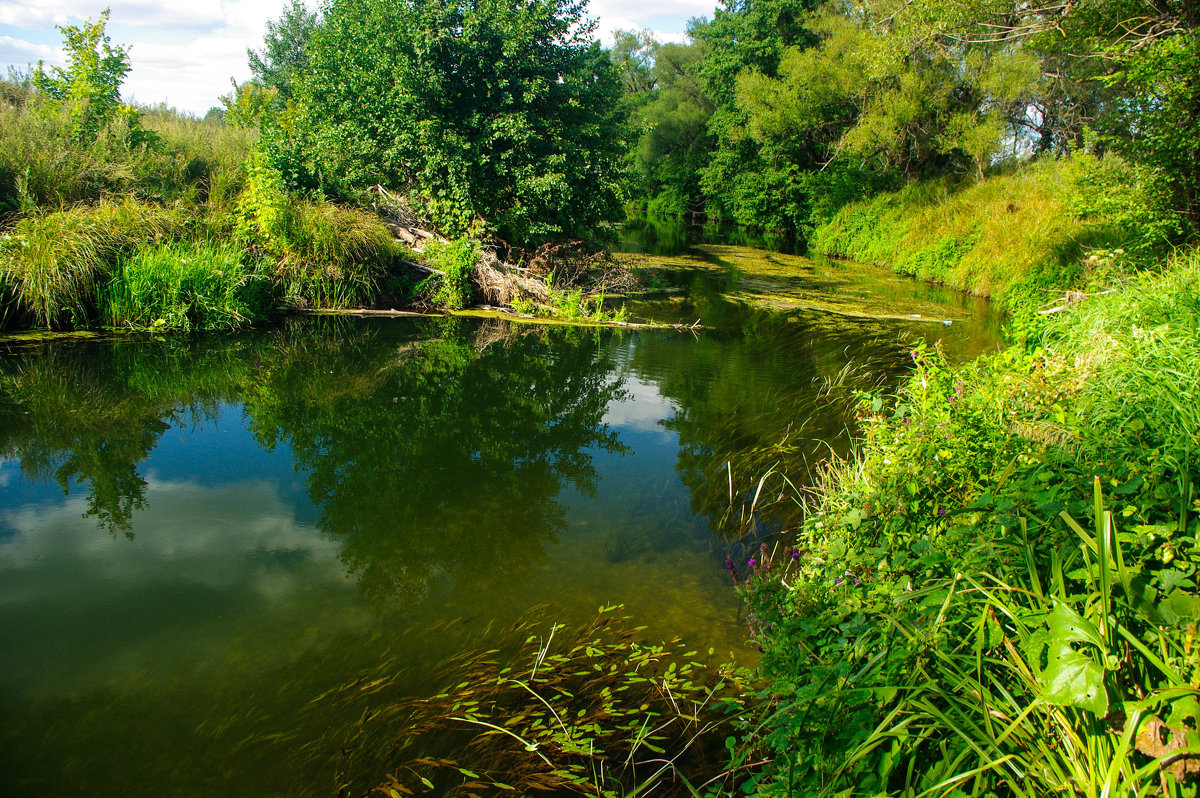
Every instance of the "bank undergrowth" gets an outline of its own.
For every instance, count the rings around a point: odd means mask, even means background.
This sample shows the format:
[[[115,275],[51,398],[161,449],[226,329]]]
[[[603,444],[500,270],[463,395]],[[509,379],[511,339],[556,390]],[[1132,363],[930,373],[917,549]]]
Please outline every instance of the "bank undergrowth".
[[[809,246],[814,252],[885,265],[896,271],[994,298],[1005,309],[1044,301],[1043,291],[1102,285],[1120,271],[1156,263],[1182,233],[1178,216],[1170,213],[1166,195],[1155,187],[1154,176],[1111,155],[1101,158],[1081,153],[1059,159],[1043,159],[1014,165],[983,180],[954,176],[916,183],[845,206],[814,234]]]
[[[1200,548],[1200,253],[1193,252],[1129,281],[1123,288],[1048,315],[1009,350],[961,367],[947,367],[936,351],[914,350],[915,372],[892,399],[864,398],[864,438],[857,457],[830,465],[793,548],[760,555],[741,579],[763,654],[764,710],[743,729],[747,758],[758,745],[774,763],[746,788],[770,795],[1195,795],[1200,781],[1200,648],[1196,643],[1200,606],[1195,584]]]

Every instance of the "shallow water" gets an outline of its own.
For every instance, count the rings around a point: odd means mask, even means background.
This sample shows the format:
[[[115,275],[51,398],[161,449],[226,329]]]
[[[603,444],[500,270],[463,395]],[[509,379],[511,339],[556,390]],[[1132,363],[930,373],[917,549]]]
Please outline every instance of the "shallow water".
[[[459,319],[306,319],[247,333],[158,339],[26,341],[0,345],[0,793],[7,795],[287,795],[332,793],[327,756],[296,757],[311,740],[337,738],[339,720],[306,710],[313,698],[392,657],[405,664],[405,689],[417,696],[438,688],[438,669],[448,656],[492,643],[489,629],[535,611],[544,622],[585,620],[600,605],[621,603],[652,639],[680,636],[718,660],[749,660],[739,602],[721,565],[726,555],[742,560],[767,536],[795,519],[795,501],[778,473],[801,485],[823,457],[848,446],[853,390],[898,379],[914,339],[941,340],[955,358],[996,345],[995,318],[972,303],[910,283],[888,283],[878,299],[861,273],[838,278],[873,302],[922,303],[955,321],[949,326],[911,319],[840,316],[802,304],[760,303],[725,267],[656,264],[678,286],[644,298],[634,314],[702,318],[700,332],[587,330]],[[775,273],[771,294],[797,295],[804,271]],[[778,257],[739,247],[721,260]]]

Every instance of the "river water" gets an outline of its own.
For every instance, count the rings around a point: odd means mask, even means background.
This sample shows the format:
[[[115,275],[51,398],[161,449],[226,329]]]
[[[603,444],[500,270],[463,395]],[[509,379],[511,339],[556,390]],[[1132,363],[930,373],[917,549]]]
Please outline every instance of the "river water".
[[[524,616],[540,623],[582,621],[602,605],[620,604],[650,639],[682,638],[717,661],[751,659],[740,604],[722,564],[726,556],[740,560],[798,517],[792,485],[803,485],[829,452],[846,452],[853,432],[853,391],[896,382],[916,341],[939,342],[954,360],[997,346],[999,320],[980,302],[852,264],[818,263],[725,240],[698,246],[676,230],[666,240],[645,229],[625,242],[655,289],[632,304],[632,318],[701,323],[694,331],[550,327],[493,320],[308,318],[229,335],[0,342],[0,794],[27,796],[295,795],[333,793],[320,756],[299,762],[293,753],[310,739],[337,739],[336,720],[305,710],[313,698],[356,678],[384,655],[403,661],[410,694],[433,691],[446,658],[489,643],[491,630]]]

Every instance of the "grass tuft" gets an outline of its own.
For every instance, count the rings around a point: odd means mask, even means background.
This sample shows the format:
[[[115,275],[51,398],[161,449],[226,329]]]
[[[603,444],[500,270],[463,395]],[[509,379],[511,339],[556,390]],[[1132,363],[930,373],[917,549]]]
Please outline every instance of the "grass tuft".
[[[266,307],[267,290],[263,279],[248,273],[241,261],[241,251],[233,246],[211,246],[163,245],[141,250],[119,264],[112,279],[100,294],[101,315],[105,324],[115,327],[157,330],[214,330],[235,328],[261,315]]]
[[[192,222],[182,208],[165,208],[127,201],[122,203],[109,203],[34,216],[21,220],[0,237],[0,281],[12,295],[16,315],[32,319],[39,326],[81,325],[94,318],[99,288],[109,280],[116,262],[144,244],[173,241],[185,235]]]

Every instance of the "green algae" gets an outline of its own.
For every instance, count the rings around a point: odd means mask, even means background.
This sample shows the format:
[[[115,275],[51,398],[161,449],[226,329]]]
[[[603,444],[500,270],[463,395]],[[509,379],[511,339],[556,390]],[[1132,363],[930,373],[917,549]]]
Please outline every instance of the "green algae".
[[[665,285],[685,272],[707,274],[719,295],[763,308],[782,310],[815,310],[857,318],[888,319],[950,323],[965,321],[976,313],[975,299],[941,287],[928,285],[892,273],[875,265],[821,258],[816,259],[740,246],[702,243],[676,255],[628,253],[621,256],[627,266],[641,273],[649,288],[642,294],[674,295],[687,291],[677,285]]]

